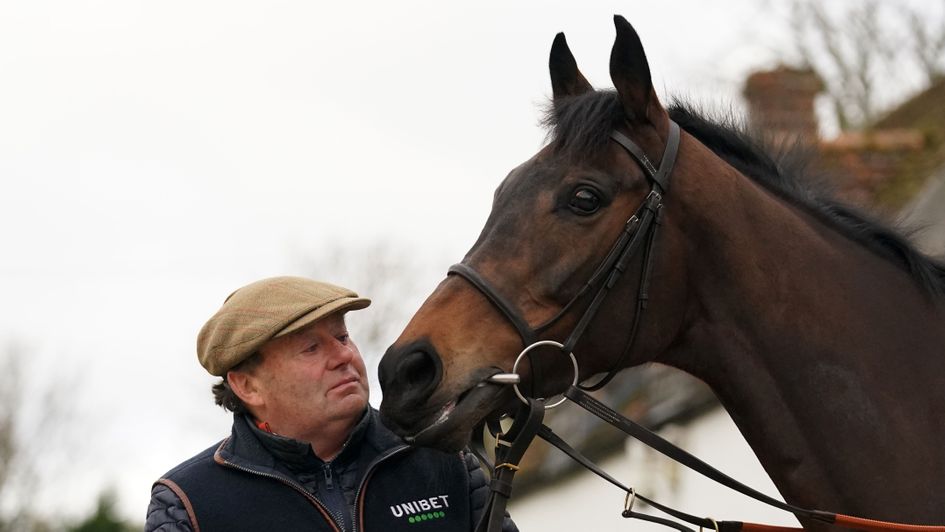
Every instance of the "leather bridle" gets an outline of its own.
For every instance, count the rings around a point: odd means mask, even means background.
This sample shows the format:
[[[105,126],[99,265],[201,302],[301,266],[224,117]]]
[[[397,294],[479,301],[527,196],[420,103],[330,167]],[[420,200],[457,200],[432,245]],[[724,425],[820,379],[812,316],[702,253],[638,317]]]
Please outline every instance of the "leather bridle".
[[[471,266],[461,263],[450,266],[448,273],[463,277],[487,298],[512,324],[522,339],[525,348],[516,360],[512,372],[495,375],[488,380],[496,384],[512,384],[522,402],[510,428],[503,433],[494,419],[488,421],[496,441],[495,463],[490,484],[491,495],[476,528],[477,532],[501,531],[507,501],[511,495],[513,477],[520,461],[533,438],[537,436],[558,448],[587,469],[626,492],[623,517],[640,519],[667,526],[682,532],[695,531],[675,521],[634,511],[633,505],[636,498],[675,518],[693,525],[718,532],[779,532],[799,529],[736,521],[718,521],[685,513],[648,499],[613,478],[564,441],[542,422],[545,411],[551,407],[544,399],[524,398],[517,388],[520,378],[515,371],[519,361],[535,347],[546,344],[554,344],[570,357],[574,365],[574,381],[564,393],[564,397],[630,436],[679,463],[727,487],[766,504],[814,521],[875,532],[945,532],[945,526],[929,526],[894,523],[799,507],[780,501],[739,482],[601,403],[585,392],[600,389],[621,369],[634,342],[642,314],[646,307],[653,245],[660,224],[664,197],[679,148],[680,131],[677,123],[670,121],[669,137],[658,170],[654,167],[640,147],[620,132],[614,130],[609,137],[622,146],[639,164],[651,185],[650,192],[627,222],[616,242],[582,289],[551,319],[534,328],[529,325],[523,314]],[[643,265],[637,299],[637,310],[625,349],[603,378],[591,385],[578,384],[579,370],[572,350],[597,313],[604,300],[642,245],[644,250]],[[542,334],[596,287],[595,295],[564,343],[541,339]],[[480,448],[477,453],[484,462],[489,462]]]
[[[643,150],[627,136],[614,129],[609,137],[624,148],[639,165],[651,186],[650,192],[629,219],[609,252],[578,293],[549,320],[534,328],[529,325],[522,312],[471,266],[464,263],[453,264],[447,274],[463,277],[479,291],[502,313],[518,332],[526,349],[541,341],[542,334],[553,325],[596,287],[596,293],[576,325],[560,348],[565,353],[569,354],[596,315],[606,297],[639,249],[644,246],[643,265],[637,299],[637,309],[625,348],[617,360],[599,381],[591,385],[579,385],[583,390],[591,391],[599,389],[609,382],[621,368],[632,348],[643,312],[647,304],[652,255],[651,251],[660,225],[663,201],[678,152],[680,137],[679,125],[670,120],[668,138],[658,170],[650,161]]]

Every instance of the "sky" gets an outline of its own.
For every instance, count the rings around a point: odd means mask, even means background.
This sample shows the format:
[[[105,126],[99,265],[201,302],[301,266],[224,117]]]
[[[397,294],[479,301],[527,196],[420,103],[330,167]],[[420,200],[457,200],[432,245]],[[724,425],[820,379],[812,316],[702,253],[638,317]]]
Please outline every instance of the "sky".
[[[610,87],[608,64],[615,13],[623,14],[641,34],[659,97],[677,95],[720,108],[741,110],[740,87],[749,71],[776,66],[787,48],[784,1],[650,2],[387,2],[41,0],[0,2],[0,347],[14,345],[27,355],[24,408],[35,417],[46,407],[43,390],[64,389],[65,426],[40,438],[57,467],[46,471],[37,501],[52,514],[75,515],[89,510],[100,488],[115,487],[123,516],[143,520],[151,483],[171,467],[226,435],[231,418],[212,403],[209,387],[215,381],[196,363],[195,336],[202,324],[235,288],[264,277],[287,274],[310,275],[333,254],[345,257],[351,270],[371,271],[371,251],[382,246],[414,261],[410,292],[400,296],[415,307],[475,239],[489,211],[493,190],[505,175],[542,146],[541,110],[551,92],[546,60],[554,34],[563,30],[584,74],[597,87]],[[364,353],[373,368],[381,352]]]

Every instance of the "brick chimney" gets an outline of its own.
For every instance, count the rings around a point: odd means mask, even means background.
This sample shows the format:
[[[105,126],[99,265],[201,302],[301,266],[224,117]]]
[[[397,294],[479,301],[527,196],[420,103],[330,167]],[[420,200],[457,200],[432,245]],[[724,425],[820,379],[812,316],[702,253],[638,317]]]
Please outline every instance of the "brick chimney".
[[[813,144],[818,143],[818,126],[814,108],[814,100],[817,94],[823,90],[823,82],[816,73],[809,69],[796,69],[785,66],[781,66],[773,70],[753,73],[746,81],[743,93],[748,103],[750,122],[753,128],[757,128],[771,135],[775,143],[782,143],[800,141]]]

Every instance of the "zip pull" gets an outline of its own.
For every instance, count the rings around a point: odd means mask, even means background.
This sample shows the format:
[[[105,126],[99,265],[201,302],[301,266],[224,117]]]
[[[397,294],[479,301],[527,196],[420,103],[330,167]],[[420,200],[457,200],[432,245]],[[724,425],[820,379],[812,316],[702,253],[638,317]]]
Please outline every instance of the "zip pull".
[[[326,489],[331,490],[333,489],[333,479],[331,466],[330,462],[323,465],[323,470],[325,478],[326,484]]]

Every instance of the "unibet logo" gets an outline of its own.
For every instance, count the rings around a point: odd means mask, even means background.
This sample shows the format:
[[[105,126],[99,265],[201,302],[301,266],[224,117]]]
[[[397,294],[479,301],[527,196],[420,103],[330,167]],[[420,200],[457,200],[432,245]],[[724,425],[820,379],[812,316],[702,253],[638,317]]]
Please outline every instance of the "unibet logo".
[[[401,503],[390,507],[392,513],[395,517],[400,518],[406,516],[408,523],[414,524],[443,518],[447,515],[444,509],[449,507],[448,499],[448,495],[439,495],[434,497]]]

